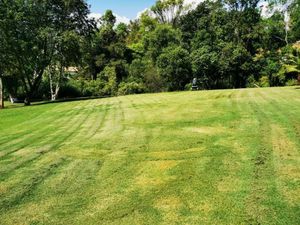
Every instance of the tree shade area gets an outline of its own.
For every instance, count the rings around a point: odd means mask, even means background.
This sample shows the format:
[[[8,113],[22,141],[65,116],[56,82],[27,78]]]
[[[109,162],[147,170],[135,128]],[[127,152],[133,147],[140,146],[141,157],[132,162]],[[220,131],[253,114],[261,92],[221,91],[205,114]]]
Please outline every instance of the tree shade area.
[[[292,87],[277,88],[203,91],[197,92],[179,92],[122,96],[110,98],[14,108],[0,111],[0,134],[6,133],[0,136],[0,220],[3,225],[16,224],[87,224],[239,224],[299,224],[300,182],[300,169],[299,165],[300,153],[300,114],[299,89]]]
[[[259,0],[232,0],[204,1],[196,5],[186,5],[183,0],[173,0],[157,1],[151,8],[129,24],[116,24],[116,18],[110,9],[97,21],[90,18],[88,4],[83,0],[40,1],[32,0],[0,0],[0,98],[23,101],[28,106],[32,100],[54,100],[61,98],[96,96],[110,96],[167,91],[190,90],[193,78],[197,78],[198,89],[219,89],[252,87],[289,86],[299,83],[300,63],[300,4],[299,0],[285,1],[269,1],[269,11],[262,13]]]

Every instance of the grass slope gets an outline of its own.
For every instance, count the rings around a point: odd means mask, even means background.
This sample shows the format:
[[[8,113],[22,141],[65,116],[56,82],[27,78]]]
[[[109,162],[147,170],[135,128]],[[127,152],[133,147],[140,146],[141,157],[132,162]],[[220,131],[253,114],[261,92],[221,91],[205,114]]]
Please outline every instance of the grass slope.
[[[265,89],[231,90],[153,94],[121,97],[8,109],[0,112],[0,224],[163,224],[300,224],[300,89],[292,88],[269,88]]]

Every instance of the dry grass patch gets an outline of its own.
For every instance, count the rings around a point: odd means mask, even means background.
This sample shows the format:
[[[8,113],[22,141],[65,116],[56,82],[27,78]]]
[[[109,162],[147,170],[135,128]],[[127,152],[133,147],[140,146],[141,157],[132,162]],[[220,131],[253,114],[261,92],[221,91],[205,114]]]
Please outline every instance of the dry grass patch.
[[[179,211],[180,209],[183,205],[181,201],[178,197],[173,196],[169,196],[167,197],[161,198],[155,201],[155,207],[161,211],[163,216],[163,224],[174,224],[179,223],[180,219]]]
[[[219,182],[217,186],[218,190],[218,191],[223,192],[235,192],[239,191],[239,190],[241,186],[241,180],[240,180],[237,178],[229,176],[222,179],[223,180]]]
[[[171,196],[162,198],[156,200],[154,206],[155,204],[155,207],[163,211],[178,210],[182,205],[182,204],[181,200],[177,197],[173,196]]]
[[[176,179],[176,176],[174,176],[168,175],[168,171],[175,167],[179,162],[175,160],[162,160],[158,161],[150,161],[141,163],[141,168],[139,172],[137,173],[139,174],[136,178],[136,184],[140,187],[144,188],[151,187],[159,185],[162,185],[168,182],[168,181]]]
[[[214,135],[226,132],[229,132],[225,130],[227,129],[223,127],[188,127],[183,129],[189,132],[200,133],[200,134],[209,135]]]
[[[195,207],[199,212],[206,213],[210,213],[213,209],[214,208],[212,203],[207,201],[202,201]]]
[[[192,157],[196,157],[200,154],[206,149],[204,148],[191,148],[189,149],[177,151],[153,151],[148,153],[147,156],[148,157],[155,160],[163,160],[174,159],[178,159],[177,161],[185,157],[186,156]]]

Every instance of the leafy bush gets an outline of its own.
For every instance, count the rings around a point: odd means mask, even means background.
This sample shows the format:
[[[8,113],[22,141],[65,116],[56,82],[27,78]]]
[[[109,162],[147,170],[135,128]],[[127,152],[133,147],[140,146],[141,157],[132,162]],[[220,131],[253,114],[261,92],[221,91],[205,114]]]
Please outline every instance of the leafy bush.
[[[106,66],[102,72],[98,75],[98,80],[99,80],[105,84],[103,87],[103,92],[101,92],[105,95],[115,95],[117,92],[117,76],[116,69],[114,66],[108,65],[110,66]]]
[[[186,84],[191,80],[192,76],[191,66],[189,52],[181,47],[172,46],[165,49],[162,54],[158,57],[157,61],[158,71],[159,73],[167,82],[169,90],[173,91],[176,90],[184,90]]]
[[[268,76],[262,76],[259,80],[259,86],[262,87],[270,87],[270,85]]]
[[[285,84],[287,86],[294,86],[298,85],[298,80],[294,79],[292,79],[288,80]]]
[[[145,87],[142,83],[138,83],[133,81],[128,83],[124,82],[120,83],[118,91],[118,95],[124,95],[133,94],[137,94],[144,93],[145,91]]]
[[[248,88],[252,88],[257,87],[257,83],[258,83],[255,79],[253,75],[249,76],[247,80],[247,84],[246,87]]]
[[[80,90],[78,83],[73,82],[69,82],[67,83],[61,87],[59,93],[58,98],[71,98],[80,97],[82,96],[82,92]]]
[[[192,83],[189,83],[185,85],[185,90],[188,91],[192,90]]]

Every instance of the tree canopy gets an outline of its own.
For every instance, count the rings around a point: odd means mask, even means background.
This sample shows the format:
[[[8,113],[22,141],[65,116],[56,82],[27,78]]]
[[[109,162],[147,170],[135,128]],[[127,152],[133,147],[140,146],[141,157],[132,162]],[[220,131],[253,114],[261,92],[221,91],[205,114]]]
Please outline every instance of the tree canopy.
[[[147,92],[170,91],[189,89],[192,79],[197,77],[199,89],[235,88],[292,85],[296,84],[299,73],[299,51],[297,43],[300,39],[300,0],[294,0],[283,10],[274,10],[267,15],[263,15],[258,0],[238,0],[204,1],[196,5],[186,5],[183,0],[158,0],[150,9],[128,24],[123,23],[117,24],[116,17],[111,10],[107,10],[99,20],[97,26],[95,21],[89,18],[89,9],[85,0],[39,0],[0,0],[0,77],[4,82],[3,97],[10,95],[24,98],[27,105],[34,98],[48,98],[53,99],[57,97],[100,96]],[[76,68],[76,74],[69,73],[68,67]],[[272,0],[273,5],[280,4]]]

